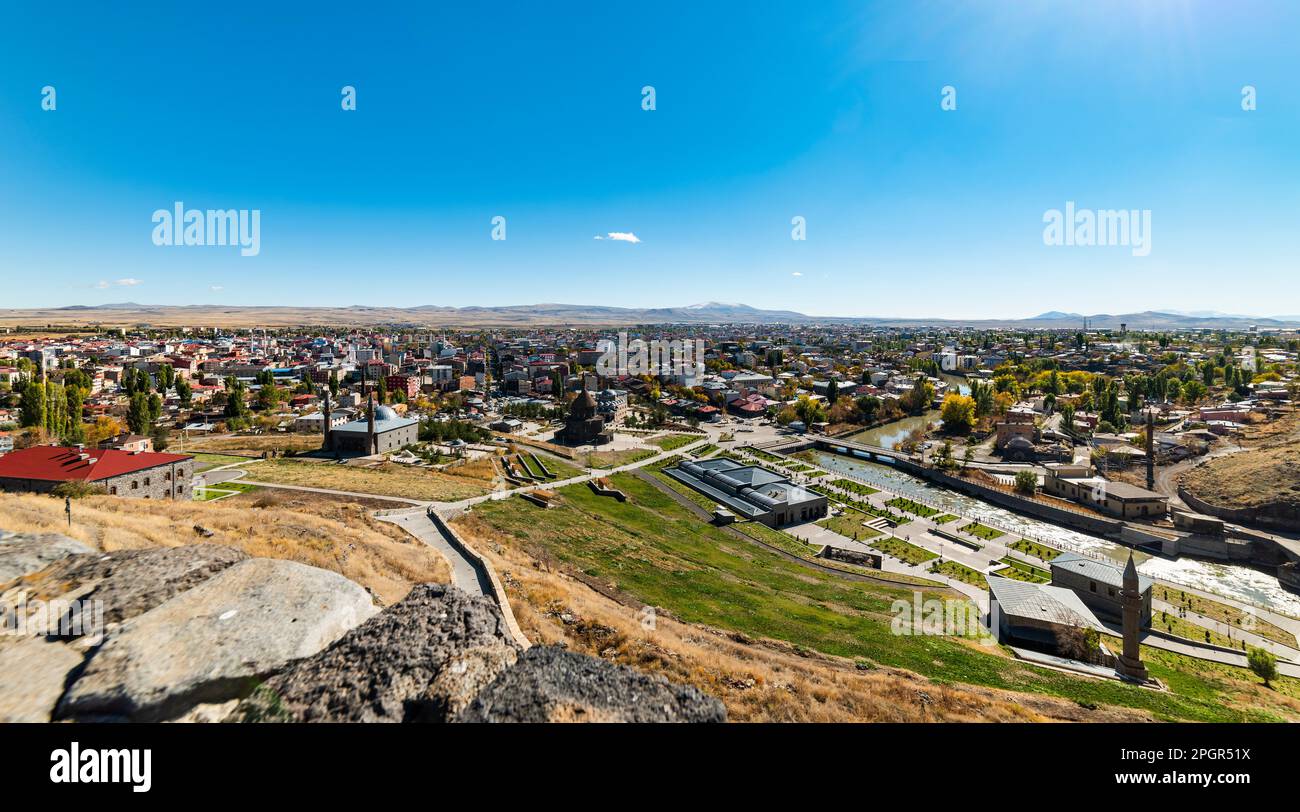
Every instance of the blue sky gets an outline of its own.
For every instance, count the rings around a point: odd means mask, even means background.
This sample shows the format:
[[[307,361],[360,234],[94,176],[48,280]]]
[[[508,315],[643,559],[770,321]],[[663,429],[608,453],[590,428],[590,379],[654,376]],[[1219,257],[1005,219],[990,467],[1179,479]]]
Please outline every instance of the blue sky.
[[[1300,211],[1300,47],[1300,11],[1281,3],[983,2],[421,3],[404,12],[393,4],[265,3],[205,4],[5,3],[0,14],[0,308],[116,302],[299,305],[493,305],[559,302],[661,307],[719,299],[822,315],[1021,317],[1044,311],[1119,312],[1156,308],[1276,315],[1300,313],[1296,224]],[[231,247],[157,247],[151,242],[152,212],[180,201],[195,207],[261,210],[261,253],[247,258]],[[1151,254],[1135,258],[1129,248],[1046,246],[1042,215],[1068,201],[1081,208],[1151,210]],[[1257,87],[1258,110],[1241,110],[1241,87]],[[342,86],[357,88],[357,111],[340,110]],[[41,87],[56,87],[57,111],[41,110]],[[943,86],[957,88],[957,110],[940,110]],[[807,240],[791,240],[793,216],[807,218]],[[490,239],[495,215],[507,217],[507,240]],[[611,232],[635,232],[640,243],[592,239]],[[644,85],[655,86],[657,110],[640,109]]]

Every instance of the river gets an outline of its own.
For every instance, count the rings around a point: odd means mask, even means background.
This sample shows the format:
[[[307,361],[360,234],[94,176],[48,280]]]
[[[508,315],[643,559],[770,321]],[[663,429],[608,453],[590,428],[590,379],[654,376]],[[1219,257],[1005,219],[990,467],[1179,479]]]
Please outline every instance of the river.
[[[890,491],[1027,538],[1038,540],[1058,548],[1107,557],[1122,563],[1130,552],[1129,547],[1020,514],[936,485],[886,465],[824,451],[808,451],[815,463],[827,470],[847,474]],[[1291,616],[1300,617],[1300,597],[1284,589],[1272,575],[1244,566],[1223,564],[1185,557],[1175,560],[1153,557],[1139,551],[1134,551],[1140,572],[1150,577],[1219,594],[1249,604],[1260,605]],[[855,439],[897,425],[892,423],[854,435]],[[861,441],[892,447],[873,438]],[[907,420],[922,420],[924,416]]]
[[[939,409],[932,409],[920,415],[907,417],[845,436],[845,439],[893,450],[916,428],[923,428],[932,423],[937,427],[943,423]],[[965,395],[969,394],[970,388],[964,377],[943,372],[940,377],[949,385],[949,390]]]

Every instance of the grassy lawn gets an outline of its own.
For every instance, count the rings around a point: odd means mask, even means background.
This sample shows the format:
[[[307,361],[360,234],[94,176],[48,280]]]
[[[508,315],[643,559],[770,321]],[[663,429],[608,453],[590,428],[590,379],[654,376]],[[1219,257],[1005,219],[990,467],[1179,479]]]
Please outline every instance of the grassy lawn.
[[[939,557],[936,553],[930,551],[893,536],[879,538],[869,542],[871,546],[910,565],[917,565]]]
[[[911,523],[911,517],[904,514],[898,514],[886,508],[877,508],[869,503],[846,498],[830,492],[823,488],[814,485],[809,486],[809,490],[826,496],[837,504],[848,509],[853,510],[872,516],[886,519],[899,526]]]
[[[888,505],[924,518],[929,518],[942,512],[910,499],[900,496],[885,502]]]
[[[1051,572],[1008,556],[999,560],[1003,563],[1009,565],[1009,569],[999,571],[995,574],[1000,576],[1033,583],[1048,583],[1051,579]]]
[[[704,457],[718,450],[719,447],[715,444],[709,443],[690,452],[692,457],[699,458]]]
[[[841,489],[862,496],[869,496],[879,492],[878,489],[850,480],[842,478],[838,478],[828,483]]]
[[[1010,548],[1033,556],[1048,562],[1052,561],[1062,553],[1053,548],[1027,540],[1022,538],[1009,546]]]
[[[574,464],[543,454],[537,454],[538,459],[543,463],[548,471],[555,475],[555,481],[561,481],[582,475],[584,471]],[[524,453],[524,457],[528,459],[530,467],[535,469],[537,464],[533,461],[531,453]]]
[[[647,440],[648,443],[655,445],[665,451],[671,451],[681,447],[705,438],[705,435],[699,435],[679,433],[664,436]]]
[[[962,526],[960,530],[980,538],[991,541],[1005,535],[1003,532],[976,522],[971,522],[966,525]]]
[[[1231,639],[1224,635],[1179,617],[1172,613],[1158,611],[1153,613],[1152,627],[1157,630],[1200,643],[1208,643],[1244,651],[1241,638]]]
[[[951,560],[946,560],[941,562],[936,562],[930,566],[929,572],[942,574],[962,582],[987,589],[987,580],[983,574],[967,566]]]
[[[425,501],[454,501],[487,493],[489,488],[463,477],[452,476],[431,470],[390,463],[369,467],[287,459],[272,459],[251,464],[247,467],[249,479],[278,484],[284,484],[407,498]]]
[[[237,481],[228,481],[204,488],[196,488],[193,493],[194,501],[204,502],[213,501],[240,493],[247,493],[257,490],[257,486]]]
[[[891,573],[854,565],[839,561],[816,557],[822,547],[804,542],[788,534],[756,522],[745,522],[731,525],[734,529],[764,543],[807,560],[814,561],[823,566],[852,573],[869,575],[874,578],[895,581],[902,585],[910,585],[931,588],[939,588],[943,586],[941,582],[901,573]]]
[[[932,518],[932,522],[936,525],[943,525],[953,521],[956,521],[959,517],[955,515],[946,513]]]
[[[1300,692],[1300,681],[1283,678],[1276,692],[1264,691],[1245,671],[1156,651],[1143,651],[1151,672],[1171,687],[1168,693],[1143,690],[1114,682],[1093,680],[1039,668],[952,638],[937,636],[900,636],[890,633],[891,603],[912,598],[912,590],[850,580],[803,567],[761,547],[745,543],[696,518],[664,492],[628,473],[611,478],[631,498],[625,503],[599,497],[580,485],[561,488],[561,502],[539,521],[537,511],[515,499],[485,502],[461,519],[507,544],[550,555],[592,576],[608,581],[644,602],[667,609],[682,620],[787,642],[837,656],[866,659],[887,666],[912,670],[942,682],[958,682],[1063,697],[1085,705],[1116,705],[1146,709],[1158,718],[1209,721],[1276,721],[1297,716],[1289,700]]]
[[[864,540],[877,537],[882,534],[877,530],[862,525],[864,515],[856,512],[845,512],[838,516],[832,516],[817,522],[816,524],[849,539]]]
[[[1258,635],[1287,646],[1296,647],[1297,643],[1295,636],[1264,618],[1248,617],[1245,612],[1232,606],[1162,584],[1154,584],[1152,598],[1187,609],[1198,614],[1235,627],[1246,628]]]
[[[594,451],[580,456],[578,463],[584,467],[597,468],[611,468],[629,464],[654,456],[657,452],[646,449],[626,449],[617,451]]]

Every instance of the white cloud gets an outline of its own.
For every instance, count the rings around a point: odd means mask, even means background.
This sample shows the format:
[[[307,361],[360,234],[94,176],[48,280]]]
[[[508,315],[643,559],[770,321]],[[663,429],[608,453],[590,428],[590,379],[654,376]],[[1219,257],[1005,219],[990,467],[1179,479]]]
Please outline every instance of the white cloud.
[[[101,280],[93,286],[98,289],[105,289],[110,287],[110,283],[106,280]]]
[[[116,280],[113,284],[119,286],[135,286],[141,284],[141,280],[133,278],[124,278]]]
[[[214,285],[210,286],[210,291],[216,292],[224,290],[224,286],[218,285]]]
[[[606,236],[596,235],[593,239],[600,240],[622,241],[635,244],[642,242],[633,232],[609,232]]]
[[[111,282],[107,280],[101,280],[93,286],[97,289],[106,289],[115,286],[134,286],[142,284],[142,280],[134,278],[122,278]]]
[[[796,271],[791,274],[794,277],[802,277],[804,273]]]

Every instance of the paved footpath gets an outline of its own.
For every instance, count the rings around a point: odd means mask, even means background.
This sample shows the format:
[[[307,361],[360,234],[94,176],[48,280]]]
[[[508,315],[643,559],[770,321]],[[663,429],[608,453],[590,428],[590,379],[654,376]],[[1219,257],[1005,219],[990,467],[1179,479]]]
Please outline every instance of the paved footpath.
[[[444,557],[450,565],[453,585],[471,594],[482,595],[491,595],[490,581],[478,565],[464,554],[459,547],[449,541],[423,509],[376,514],[377,519],[398,525],[409,533],[432,547]]]

